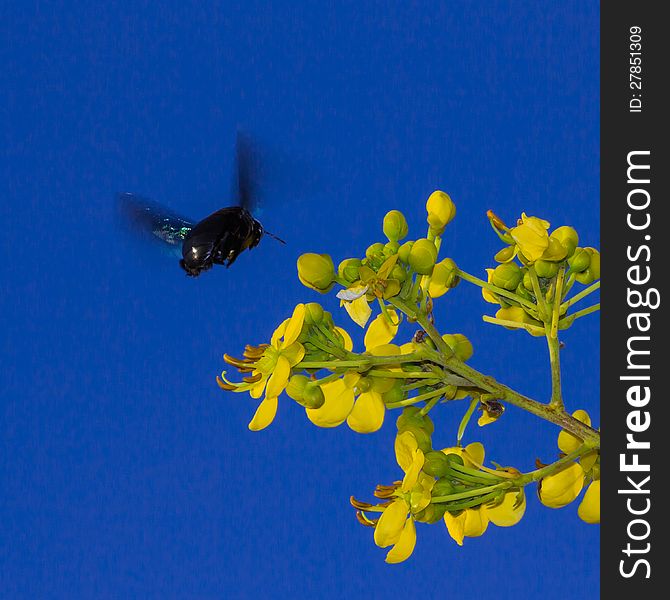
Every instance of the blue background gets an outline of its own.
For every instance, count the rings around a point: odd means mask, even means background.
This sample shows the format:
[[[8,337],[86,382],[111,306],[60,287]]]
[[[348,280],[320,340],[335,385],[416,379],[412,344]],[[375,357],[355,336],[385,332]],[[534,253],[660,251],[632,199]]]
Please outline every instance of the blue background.
[[[577,228],[585,246],[599,243],[599,14],[597,2],[245,3],[121,3],[19,2],[3,8],[0,42],[0,215],[2,224],[0,506],[0,595],[4,598],[58,598],[379,597],[398,595],[474,598],[594,598],[598,590],[599,531],[576,518],[577,503],[558,511],[541,506],[531,491],[525,518],[513,529],[496,528],[458,548],[441,524],[419,527],[417,548],[408,563],[390,567],[348,504],[350,494],[369,500],[374,485],[400,476],[393,455],[393,417],[376,435],[360,436],[345,427],[326,431],[312,426],[296,404],[283,397],[275,424],[259,434],[246,429],[257,404],[246,396],[222,393],[214,382],[225,352],[239,355],[245,342],[263,343],[298,301],[322,301],[342,324],[354,328],[333,297],[321,297],[298,284],[294,261],[302,251],[330,252],[336,260],[361,255],[369,244],[382,239],[381,218],[391,207],[405,211],[413,238],[425,235],[424,199],[436,188],[447,190],[459,207],[442,248],[465,269],[480,276],[500,246],[484,215],[489,207],[511,224],[522,211]],[[198,219],[227,203],[236,127],[252,134],[265,160],[263,224],[289,242],[283,247],[267,237],[228,271],[220,267],[196,280],[186,278],[174,261],[126,236],[115,215],[115,193],[135,191]],[[463,284],[436,304],[437,324],[444,332],[464,332],[476,345],[472,365],[539,399],[549,398],[547,352],[544,342],[483,323],[480,315],[493,312],[473,286]],[[468,430],[466,441],[484,441],[489,459],[530,470],[536,457],[548,461],[556,456],[555,428],[511,407],[496,425]],[[599,320],[592,315],[565,333],[563,357],[567,406],[588,408],[598,425]],[[452,445],[464,405],[438,406],[436,445]]]

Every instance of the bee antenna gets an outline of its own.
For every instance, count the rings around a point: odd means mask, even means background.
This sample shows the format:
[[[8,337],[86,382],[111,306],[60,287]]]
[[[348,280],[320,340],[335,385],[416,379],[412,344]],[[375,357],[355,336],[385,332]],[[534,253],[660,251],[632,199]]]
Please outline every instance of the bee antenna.
[[[264,233],[270,237],[281,243],[281,244],[286,245],[286,242],[277,236],[266,230],[264,230]]]

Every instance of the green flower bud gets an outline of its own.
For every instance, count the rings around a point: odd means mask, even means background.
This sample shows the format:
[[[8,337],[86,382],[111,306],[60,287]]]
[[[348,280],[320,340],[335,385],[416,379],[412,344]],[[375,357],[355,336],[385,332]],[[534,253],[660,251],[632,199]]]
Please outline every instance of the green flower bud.
[[[445,455],[449,463],[454,464],[461,466],[463,466],[464,462],[463,458],[459,455],[455,453],[449,453]]]
[[[329,255],[325,254],[306,253],[300,256],[297,261],[298,277],[302,284],[320,293],[327,293],[332,287],[334,283],[335,273],[333,261]]]
[[[498,287],[511,291],[515,290],[518,285],[521,281],[523,276],[521,269],[517,264],[513,262],[501,264],[494,269],[491,278],[491,282]]]
[[[291,376],[285,390],[288,396],[297,402],[302,403],[305,387],[311,380],[306,376],[300,374]]]
[[[421,419],[420,408],[415,406],[410,406],[404,408],[399,416],[396,421],[396,426],[399,431],[403,425],[407,423],[409,419],[414,418],[412,417]]]
[[[397,255],[398,253],[399,260],[407,264],[409,263],[409,257],[414,241],[407,241],[399,247]]]
[[[435,265],[432,275],[429,287],[429,293],[431,297],[436,298],[441,296],[449,290],[455,287],[460,281],[458,274],[457,264],[450,258],[446,258]]]
[[[349,283],[353,283],[359,279],[359,269],[361,265],[361,259],[351,258],[350,259],[346,259],[341,262],[338,267],[338,275],[343,279]]]
[[[319,303],[312,302],[305,305],[305,312],[304,323],[307,325],[311,325],[316,324],[322,321],[324,317],[324,310]]]
[[[552,232],[550,236],[556,239],[566,248],[568,257],[571,257],[574,253],[578,245],[579,239],[577,232],[574,228],[567,226],[561,226]]]
[[[403,214],[397,210],[390,210],[385,216],[383,222],[383,232],[391,242],[397,242],[407,236],[408,232],[408,224]]]
[[[393,241],[384,245],[383,255],[387,258],[397,253],[400,246],[399,242]]]
[[[474,352],[473,346],[466,336],[462,334],[444,334],[442,338],[460,360],[464,362],[470,359]]]
[[[579,273],[586,270],[590,266],[591,257],[590,253],[586,249],[582,248],[577,248],[572,256],[568,259],[568,263],[570,267],[571,272],[575,273]]]
[[[558,262],[564,260],[567,255],[567,248],[557,239],[553,237],[549,237],[549,242],[548,246],[545,250],[541,257],[542,259],[554,262]]]
[[[424,275],[431,275],[437,258],[437,250],[434,243],[426,238],[423,238],[415,241],[410,251],[408,261],[411,267],[418,273]]]
[[[413,434],[417,441],[418,446],[424,453],[428,453],[432,450],[432,446],[431,435],[424,429],[415,425],[411,424],[407,424],[398,432],[402,433],[409,430]]]
[[[369,391],[372,385],[372,383],[369,378],[365,377],[361,377],[356,384],[356,388],[359,393],[364,393]]]
[[[555,277],[557,275],[559,268],[559,264],[555,262],[552,262],[544,260],[539,260],[535,262],[534,266],[537,276],[543,278],[547,278],[547,279]]]
[[[325,402],[325,397],[320,385],[319,385],[312,381],[310,381],[305,387],[304,389],[302,402],[299,403],[307,408],[314,409],[321,408]]]
[[[380,242],[370,245],[366,250],[366,258],[371,261],[379,258],[383,255],[384,249],[384,244]]]
[[[439,190],[432,193],[429,197],[426,203],[426,209],[428,214],[427,221],[430,226],[437,234],[441,234],[446,226],[456,215],[456,207],[449,195]]]
[[[589,268],[579,273],[575,273],[575,280],[583,285],[589,285],[595,281],[596,279],[591,269]]]
[[[534,294],[534,290],[531,277],[529,272],[527,268],[523,268],[522,271],[523,273],[522,284],[525,289]]]
[[[394,385],[390,390],[382,394],[382,399],[385,404],[389,404],[402,401],[402,400],[406,399],[407,395],[405,391],[402,388],[402,383],[397,383],[399,384]]]
[[[435,498],[449,495],[454,493],[454,486],[450,479],[446,477],[442,477],[437,480],[432,489],[431,492],[432,497]]]
[[[435,477],[442,477],[447,474],[449,466],[449,462],[446,455],[440,451],[433,451],[426,454],[423,469],[424,472]]]
[[[401,283],[404,282],[407,276],[407,270],[400,265],[396,264],[390,274],[389,279],[394,279]]]
[[[506,263],[514,259],[517,252],[516,245],[511,246],[507,246],[495,254],[494,259],[495,261],[501,263]]]
[[[587,251],[591,251],[590,263],[589,268],[593,276],[594,280],[600,279],[600,255],[599,251],[593,248],[586,248]]]
[[[436,523],[442,519],[446,510],[446,504],[429,504],[428,506],[414,516],[417,521],[430,524]]]

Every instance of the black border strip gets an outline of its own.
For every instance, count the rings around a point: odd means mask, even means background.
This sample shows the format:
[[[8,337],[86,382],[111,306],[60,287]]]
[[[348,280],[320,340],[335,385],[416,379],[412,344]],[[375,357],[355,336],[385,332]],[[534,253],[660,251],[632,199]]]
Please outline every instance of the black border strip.
[[[670,438],[670,430],[663,436],[663,429],[670,426],[663,413],[670,400],[662,388],[670,352],[660,320],[665,300],[669,238],[661,216],[669,199],[667,180],[670,167],[668,156],[668,67],[670,27],[660,14],[664,3],[638,2],[602,2],[601,7],[601,215],[602,219],[601,404],[603,438],[602,455],[601,598],[614,598],[640,591],[648,599],[652,588],[660,587],[668,570],[666,541],[659,532],[668,509],[667,496],[660,484],[666,473],[662,440]],[[656,309],[632,306],[641,298],[655,304],[653,289],[657,289],[661,304]],[[627,448],[629,433],[640,446]],[[636,461],[650,470],[633,470],[631,466]],[[629,169],[629,161],[638,166],[650,167]],[[631,314],[649,314],[648,320]],[[650,280],[644,283],[632,282],[644,280],[649,272]],[[641,331],[650,322],[650,330]]]

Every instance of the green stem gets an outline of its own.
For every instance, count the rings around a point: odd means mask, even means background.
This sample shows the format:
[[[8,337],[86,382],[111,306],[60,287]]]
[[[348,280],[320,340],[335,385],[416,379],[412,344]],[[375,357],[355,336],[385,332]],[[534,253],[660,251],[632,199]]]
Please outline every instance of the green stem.
[[[473,399],[470,404],[459,425],[457,433],[457,446],[460,447],[462,438],[466,428],[474,411],[479,404],[480,403],[479,399]]]
[[[458,493],[442,496],[433,497],[431,500],[432,503],[440,503],[447,502],[484,495],[492,491],[512,487],[512,483],[508,481],[505,481],[500,483],[493,485],[478,488]]]
[[[573,461],[590,452],[593,448],[588,445],[582,445],[581,447],[549,465],[533,471],[524,474],[514,482],[519,485],[526,485],[532,482],[537,481],[559,470],[564,466]]]
[[[600,446],[600,433],[576,419],[564,411],[548,404],[541,403],[525,396],[498,382],[492,377],[484,375],[458,359],[440,336],[435,328],[423,314],[416,317],[419,323],[432,339],[439,351],[432,353],[434,361],[460,376],[470,381],[478,387],[492,394],[502,401],[527,411],[564,429],[595,448]]]
[[[574,313],[571,316],[573,320],[587,315],[600,310],[600,303],[596,303],[598,304],[593,305],[581,310]]]
[[[563,287],[565,274],[565,266],[561,266],[556,279],[556,287],[553,305],[551,327],[550,336],[556,339],[558,330],[558,321],[560,317],[560,307]]]
[[[552,337],[549,331],[546,336],[549,351],[551,370],[552,392],[550,406],[560,411],[564,411],[564,405],[562,396],[561,385],[560,360],[560,354],[559,341],[557,337]]]
[[[528,272],[536,299],[538,304],[540,320],[546,324],[550,313],[544,296],[541,290],[538,277],[534,268],[531,264],[528,268]]]
[[[492,317],[485,315],[482,318],[485,322],[515,329],[523,329],[530,333],[537,335],[544,335],[545,331],[543,328],[533,325],[525,323]]]
[[[599,280],[583,290],[564,302],[561,307],[563,313],[565,309],[566,309],[579,301],[585,297],[596,291],[600,288],[600,280]]]
[[[488,290],[495,294],[517,302],[519,304],[524,306],[536,314],[537,309],[536,305],[515,293],[496,286],[478,278],[460,269],[456,270],[460,278],[473,284]]]
[[[448,390],[449,386],[445,386],[435,390],[430,391],[415,397],[408,398],[405,400],[400,401],[386,404],[386,408],[391,409],[414,405],[414,404],[437,397],[438,400]]]

